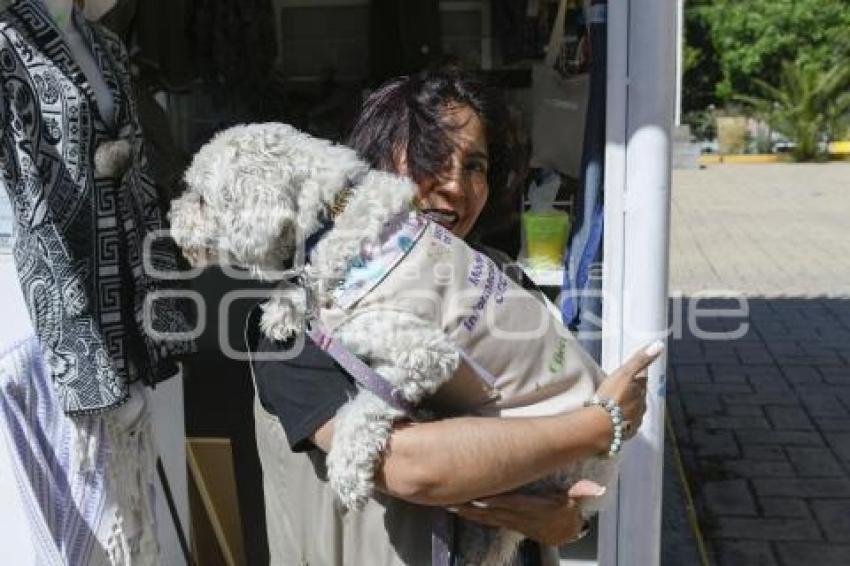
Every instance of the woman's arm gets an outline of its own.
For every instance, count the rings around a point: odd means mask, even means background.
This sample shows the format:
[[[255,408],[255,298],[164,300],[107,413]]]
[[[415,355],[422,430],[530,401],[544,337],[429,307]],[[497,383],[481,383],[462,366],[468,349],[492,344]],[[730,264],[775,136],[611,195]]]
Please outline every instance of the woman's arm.
[[[512,490],[552,473],[567,463],[607,452],[611,436],[611,423],[605,411],[597,408],[588,408],[565,415],[535,418],[503,418],[463,417],[423,423],[401,423],[396,426],[375,479],[378,489],[393,496],[422,505],[452,505]],[[323,450],[329,450],[333,432],[333,421],[329,421],[315,433],[312,441]]]
[[[560,416],[532,418],[503,418],[463,417],[424,423],[401,423],[396,426],[375,479],[380,490],[410,502],[427,505],[452,505],[509,491],[545,476],[572,462],[606,452],[611,441],[612,425],[606,411],[597,407],[590,407]],[[627,420],[632,422],[634,431],[638,427],[645,408],[645,370],[661,351],[648,350],[635,355],[600,385],[600,394],[612,398],[620,404]],[[326,451],[330,448],[333,435],[333,420],[316,430],[312,442]]]

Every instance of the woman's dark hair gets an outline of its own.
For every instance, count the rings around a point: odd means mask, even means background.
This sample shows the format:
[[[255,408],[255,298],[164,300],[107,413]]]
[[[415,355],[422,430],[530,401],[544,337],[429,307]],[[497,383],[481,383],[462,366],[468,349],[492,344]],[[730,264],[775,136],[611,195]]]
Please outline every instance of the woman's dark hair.
[[[439,175],[452,153],[451,125],[446,121],[445,109],[454,104],[466,105],[476,113],[484,126],[488,149],[488,183],[493,201],[507,192],[508,179],[513,166],[509,137],[507,108],[498,92],[488,87],[475,75],[456,66],[446,66],[395,79],[378,88],[365,102],[347,143],[355,149],[373,168],[394,172],[400,152],[404,152],[408,175],[416,182]]]

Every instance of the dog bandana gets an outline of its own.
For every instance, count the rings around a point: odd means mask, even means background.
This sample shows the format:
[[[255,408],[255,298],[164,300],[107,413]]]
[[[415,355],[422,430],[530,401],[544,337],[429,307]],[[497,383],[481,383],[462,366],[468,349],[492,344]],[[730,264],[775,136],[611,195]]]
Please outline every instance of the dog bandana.
[[[415,213],[404,213],[389,223],[379,243],[366,250],[355,260],[335,298],[338,305],[323,312],[322,317],[331,329],[344,324],[348,314],[367,309],[385,309],[406,311],[432,322],[442,329],[461,350],[464,361],[454,378],[437,394],[434,402],[456,409],[476,407],[483,414],[507,416],[538,416],[568,412],[581,408],[583,402],[593,394],[604,374],[544,304],[513,281],[487,256],[471,248],[444,228]],[[481,381],[489,387],[471,386],[472,381]]]

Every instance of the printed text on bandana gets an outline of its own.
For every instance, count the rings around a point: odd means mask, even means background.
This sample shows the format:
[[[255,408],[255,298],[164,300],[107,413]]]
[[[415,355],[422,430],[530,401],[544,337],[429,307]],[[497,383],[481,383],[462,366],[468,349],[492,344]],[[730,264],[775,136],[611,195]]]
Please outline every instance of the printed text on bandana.
[[[466,281],[475,288],[480,288],[481,292],[478,298],[471,306],[471,313],[463,322],[463,326],[467,331],[472,332],[478,323],[489,301],[493,299],[495,303],[501,305],[504,300],[504,295],[508,287],[508,279],[496,266],[493,262],[485,259],[482,253],[475,252]]]

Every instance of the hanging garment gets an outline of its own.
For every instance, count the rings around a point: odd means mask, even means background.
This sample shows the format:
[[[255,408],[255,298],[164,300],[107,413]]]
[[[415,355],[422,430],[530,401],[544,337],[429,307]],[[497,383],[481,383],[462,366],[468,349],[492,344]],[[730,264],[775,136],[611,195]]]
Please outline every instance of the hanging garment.
[[[77,426],[55,406],[55,398],[50,389],[37,339],[32,338],[3,353],[0,359],[0,420],[4,438],[0,448],[3,454],[3,466],[11,464],[26,519],[31,524],[32,547],[36,555],[35,563],[50,566],[66,564],[106,564],[104,548],[98,548],[96,532],[100,530],[106,496],[103,469],[88,476],[81,473],[69,478],[77,440]]]
[[[4,324],[0,326],[0,392],[7,404],[0,406],[0,505],[5,527],[0,532],[0,548],[6,548],[5,562],[17,566],[51,566],[58,552],[63,564],[100,565],[99,548],[106,549],[112,565],[126,564],[128,555],[132,564],[138,566],[151,558],[140,556],[143,546],[148,554],[155,556],[154,539],[158,544],[162,563],[180,565],[183,560],[161,483],[157,483],[153,515],[144,496],[154,484],[152,438],[166,466],[170,463],[171,490],[185,490],[184,438],[181,433],[184,419],[169,408],[182,407],[181,380],[178,375],[150,392],[138,382],[131,385],[131,401],[107,413],[113,426],[93,427],[90,423],[107,415],[89,415],[70,418],[62,413],[43,367],[43,356],[32,326],[11,255],[0,246],[0,294],[3,298]],[[36,463],[46,460],[57,462],[62,472],[54,469],[49,476]],[[78,448],[91,447],[97,454],[86,451],[86,458],[68,456],[75,443]],[[75,563],[76,552],[91,546],[93,554]],[[81,512],[69,512],[63,520],[52,509],[72,509],[75,505]],[[8,203],[6,195],[0,192],[0,222]],[[81,470],[82,460],[88,460],[87,469],[93,464],[98,468]],[[62,540],[57,550],[45,541]],[[108,457],[103,459],[101,447],[109,447]],[[113,432],[113,438],[103,439],[103,431]],[[149,407],[151,428],[145,421]],[[91,503],[103,497],[104,505]],[[75,491],[64,486],[83,486]],[[155,515],[160,520],[152,524]]]
[[[554,24],[551,32],[547,54],[543,62],[534,65],[532,79],[533,114],[532,119],[532,145],[531,166],[553,169],[574,178],[580,178],[584,134],[589,86],[589,76],[585,73],[575,73],[566,62],[565,43],[566,35],[565,24],[567,17],[569,0],[560,0]]]
[[[604,210],[604,157],[605,151],[607,68],[606,44],[607,40],[607,3],[594,1],[590,8],[588,20],[591,50],[590,86],[585,129],[580,183],[576,205],[576,217],[566,254],[561,307],[564,324],[578,333],[578,338],[584,348],[599,362],[601,356],[601,329],[602,301],[601,292],[602,276],[598,265],[602,258],[602,245]]]
[[[114,100],[115,123],[112,128],[103,121],[90,85],[73,59],[61,33],[38,0],[19,0],[0,16],[0,121],[3,125],[0,147],[0,180],[9,194],[15,216],[14,255],[22,288],[62,410],[71,415],[101,411],[125,402],[128,396],[128,384],[140,378],[152,383],[171,376],[178,370],[171,356],[193,351],[191,342],[152,340],[146,328],[162,333],[184,333],[189,327],[186,315],[174,300],[160,298],[145,304],[148,295],[165,287],[149,273],[152,267],[159,271],[177,271],[176,253],[170,240],[160,237],[145,240],[165,227],[155,188],[146,173],[145,150],[131,89],[126,51],[113,35],[96,24],[88,24],[75,9],[74,22],[87,41]]]
[[[189,34],[193,8],[193,0],[118,0],[113,8],[98,21],[121,38],[127,46],[133,63],[138,66],[139,75],[144,78],[143,82],[156,90],[164,90],[172,92],[189,90],[199,71],[193,61],[193,49]]]
[[[18,516],[28,528],[30,539],[16,541],[14,547],[4,546],[16,565],[59,566],[74,565],[97,566],[141,566],[159,564],[152,501],[154,456],[149,415],[144,401],[101,415],[89,415],[73,418],[63,414],[52,388],[38,340],[32,337],[0,353],[0,466],[2,475],[14,480],[14,490],[2,484],[4,502],[9,500],[8,494],[15,493],[17,500],[3,510],[7,515]]]

